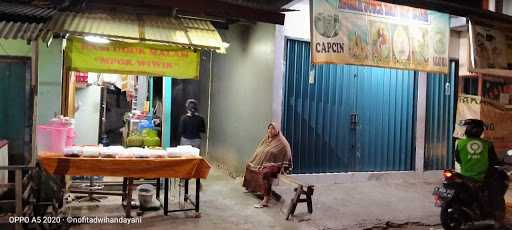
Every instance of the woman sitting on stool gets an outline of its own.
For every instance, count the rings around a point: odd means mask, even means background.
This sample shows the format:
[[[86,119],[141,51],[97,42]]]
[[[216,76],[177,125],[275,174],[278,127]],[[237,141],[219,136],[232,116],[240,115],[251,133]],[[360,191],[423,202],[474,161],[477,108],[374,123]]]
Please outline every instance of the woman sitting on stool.
[[[247,191],[253,193],[259,192],[263,194],[263,200],[254,206],[256,208],[268,207],[269,201],[270,201],[272,180],[277,177],[280,172],[286,172],[291,169],[292,163],[291,149],[289,143],[279,130],[276,124],[273,122],[267,126],[267,134],[261,141],[257,147],[254,154],[246,165],[246,169],[243,184]]]

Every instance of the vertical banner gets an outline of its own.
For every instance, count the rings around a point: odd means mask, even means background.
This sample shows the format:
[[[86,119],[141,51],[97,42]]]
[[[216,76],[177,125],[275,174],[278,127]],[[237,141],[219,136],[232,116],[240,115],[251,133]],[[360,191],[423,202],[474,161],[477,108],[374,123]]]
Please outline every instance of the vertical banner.
[[[487,103],[485,100],[481,105],[480,112],[481,116],[481,120],[485,122],[486,126],[486,130],[484,134],[485,139],[489,140],[493,142],[498,155],[504,154],[508,149],[512,149],[512,111],[508,111],[501,108],[493,103]]]
[[[311,37],[312,63],[317,64],[349,64],[364,65],[416,70],[420,71],[448,73],[449,15],[437,12],[385,3],[372,0],[311,0]]]
[[[493,142],[497,153],[500,155],[509,149],[512,149],[512,128],[512,111],[508,111],[485,100],[478,96],[465,95],[461,95],[458,100],[457,107],[456,122],[455,126],[454,137],[461,138],[464,136],[464,128],[462,125],[462,121],[466,119],[481,119],[485,124],[484,138]]]

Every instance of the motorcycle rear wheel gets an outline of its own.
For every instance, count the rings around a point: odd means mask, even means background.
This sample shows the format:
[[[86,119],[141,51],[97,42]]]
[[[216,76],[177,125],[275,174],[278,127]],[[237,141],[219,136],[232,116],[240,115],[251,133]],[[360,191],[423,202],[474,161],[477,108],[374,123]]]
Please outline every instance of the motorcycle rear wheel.
[[[442,227],[446,230],[460,230],[466,223],[461,212],[454,208],[453,207],[450,203],[444,204],[441,208],[440,218]]]

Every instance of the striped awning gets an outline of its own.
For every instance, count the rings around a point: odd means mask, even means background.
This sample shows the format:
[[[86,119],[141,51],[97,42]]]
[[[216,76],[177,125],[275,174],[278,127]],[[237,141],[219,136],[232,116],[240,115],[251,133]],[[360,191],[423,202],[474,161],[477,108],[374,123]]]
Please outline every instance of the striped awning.
[[[3,2],[0,1],[0,13],[2,17],[22,17],[26,20],[39,20],[43,22],[52,16],[56,11],[55,9],[47,8],[43,8],[35,6],[28,5]]]
[[[50,36],[50,32],[46,28],[45,24],[56,11],[52,9],[41,8],[28,5],[0,2],[0,38],[5,39],[12,39],[35,40],[40,38],[45,39]]]
[[[54,33],[65,33],[82,36],[87,35],[94,35],[106,37],[112,39],[141,41],[146,42],[167,43],[194,48],[201,48],[222,51],[222,40],[218,32],[209,21],[205,20],[178,18],[170,17],[150,16],[146,15],[142,16],[129,15],[125,14],[102,14],[98,13],[92,14],[69,12],[59,12],[54,15],[47,27]]]
[[[44,38],[50,35],[49,31],[44,28],[44,24],[40,23],[32,23],[16,22],[0,21],[0,38],[5,39],[15,39],[32,40],[36,40],[40,38],[46,39]]]

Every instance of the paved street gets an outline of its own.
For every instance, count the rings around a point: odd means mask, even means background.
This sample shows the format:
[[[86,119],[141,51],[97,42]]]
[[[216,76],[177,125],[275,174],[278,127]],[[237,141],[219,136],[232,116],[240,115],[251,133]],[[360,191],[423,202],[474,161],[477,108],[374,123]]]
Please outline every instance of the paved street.
[[[148,213],[144,215],[143,224],[131,225],[75,225],[73,229],[93,230],[106,229],[167,229],[169,225],[176,229],[327,229],[440,229],[438,221],[439,210],[433,207],[431,193],[435,178],[421,181],[409,177],[375,178],[369,181],[346,184],[321,184],[317,186],[313,197],[314,209],[313,215],[307,215],[305,204],[299,204],[296,217],[289,221],[284,220],[284,211],[287,206],[287,202],[273,202],[270,208],[264,209],[256,209],[251,206],[258,202],[257,198],[250,194],[243,192],[240,179],[233,179],[220,169],[213,169],[208,180],[204,180],[201,201],[201,218],[194,218],[189,214],[175,214],[165,217],[160,212]],[[101,206],[87,203],[73,204],[69,211],[76,216],[84,215],[93,216],[123,216],[123,211],[119,205],[120,198],[115,197],[105,200]],[[283,183],[274,187],[276,191],[283,195],[286,201],[291,198],[292,188]]]

